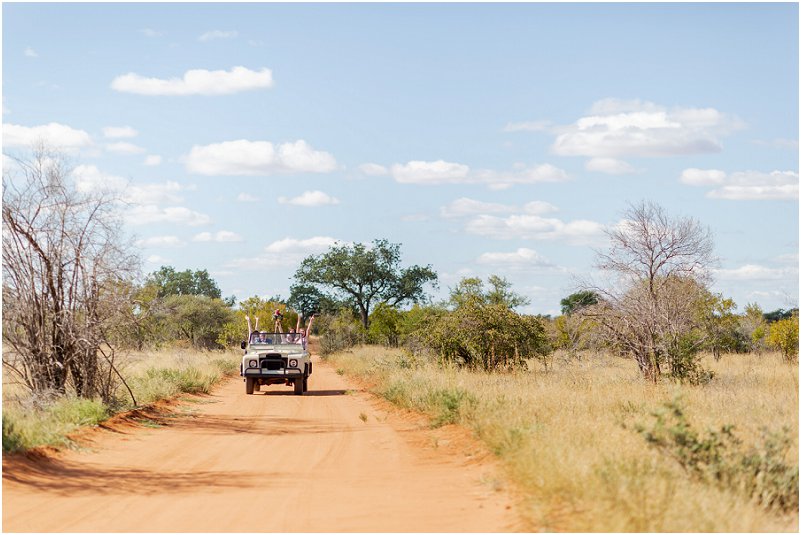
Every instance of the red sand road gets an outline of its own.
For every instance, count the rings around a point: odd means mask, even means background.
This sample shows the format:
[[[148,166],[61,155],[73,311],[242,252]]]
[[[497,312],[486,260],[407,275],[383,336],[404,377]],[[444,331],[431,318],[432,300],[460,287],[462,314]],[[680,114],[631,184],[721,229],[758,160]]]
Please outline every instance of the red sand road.
[[[4,457],[2,531],[27,532],[492,532],[520,530],[509,494],[492,489],[497,471],[491,462],[468,456],[459,440],[437,442],[435,434],[384,406],[367,394],[345,392],[353,386],[317,359],[307,395],[294,397],[291,386],[262,387],[263,392],[246,396],[241,378],[230,379],[197,403],[183,403],[161,427],[124,426],[94,434],[89,450],[63,452],[47,459],[30,460]]]

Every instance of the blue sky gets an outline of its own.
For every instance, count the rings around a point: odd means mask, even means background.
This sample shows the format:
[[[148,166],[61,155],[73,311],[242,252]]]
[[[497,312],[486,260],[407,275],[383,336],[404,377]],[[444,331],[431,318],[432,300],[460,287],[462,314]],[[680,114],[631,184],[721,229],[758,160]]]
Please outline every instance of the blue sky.
[[[294,271],[302,257],[324,251],[333,241],[367,242],[379,237],[402,243],[405,263],[430,264],[440,275],[440,297],[463,276],[503,275],[532,300],[525,312],[557,314],[560,300],[575,289],[575,279],[593,275],[594,250],[605,248],[604,229],[619,222],[628,203],[652,199],[677,216],[693,216],[712,229],[719,259],[713,287],[741,305],[755,301],[767,310],[798,305],[798,6],[794,4],[3,4],[3,151],[22,155],[33,139],[44,137],[70,154],[79,188],[112,188],[128,201],[122,215],[141,252],[144,274],[166,264],[181,269],[209,269],[226,295],[287,295]]]

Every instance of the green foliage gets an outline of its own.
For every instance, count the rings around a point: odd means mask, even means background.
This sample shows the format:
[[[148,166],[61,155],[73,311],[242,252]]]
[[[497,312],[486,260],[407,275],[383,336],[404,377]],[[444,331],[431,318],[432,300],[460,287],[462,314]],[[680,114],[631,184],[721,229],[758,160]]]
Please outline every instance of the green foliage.
[[[796,312],[792,317],[776,321],[770,324],[768,339],[770,345],[780,350],[785,360],[793,362],[798,360],[799,344],[799,318]]]
[[[322,357],[338,351],[342,351],[367,341],[367,332],[362,325],[353,315],[349,310],[342,309],[337,316],[321,316],[318,326],[320,334],[320,350]],[[316,325],[319,320],[315,320]]]
[[[701,366],[698,356],[698,349],[701,345],[699,338],[701,335],[697,332],[691,332],[675,338],[668,347],[667,355],[667,360],[670,370],[669,377],[678,381],[697,386],[709,383],[714,377],[714,372],[706,369]]]
[[[396,308],[390,306],[385,303],[380,303],[373,311],[370,316],[370,326],[368,330],[368,339],[371,343],[375,343],[391,347],[395,347],[399,344],[400,325],[403,313]]]
[[[471,301],[477,300],[488,305],[500,305],[512,309],[529,304],[530,300],[526,297],[513,291],[511,287],[511,282],[504,278],[496,275],[490,275],[488,279],[489,289],[485,291],[483,282],[478,277],[463,277],[450,292],[449,302],[453,307],[457,308]]]
[[[23,450],[24,446],[23,440],[16,428],[15,424],[11,420],[5,413],[2,417],[2,452],[13,452]]]
[[[98,400],[70,397],[62,397],[53,402],[37,408],[4,410],[3,419],[3,451],[21,451],[44,445],[56,446],[69,444],[68,435],[80,427],[100,423],[109,416],[108,407]]]
[[[420,333],[422,341],[427,348],[437,354],[443,361],[465,366],[487,370],[513,369],[524,366],[527,359],[535,357],[540,358],[545,356],[549,350],[543,325],[538,318],[517,314],[504,305],[496,304],[488,305],[477,299],[467,299],[455,310],[444,315]]]
[[[436,389],[427,393],[426,403],[430,407],[429,411],[433,412],[432,427],[438,427],[449,424],[456,424],[460,422],[460,417],[468,410],[475,407],[477,403],[476,397],[463,389],[455,387],[444,389]]]
[[[234,321],[235,313],[220,299],[213,299],[205,296],[189,295],[172,295],[165,298],[163,302],[163,314],[160,318],[170,339],[187,341],[193,347],[200,349],[212,349],[221,347],[218,341],[226,325]]]
[[[584,307],[597,304],[599,300],[598,294],[595,292],[587,290],[576,292],[564,298],[560,302],[562,315],[570,315]]]
[[[146,278],[146,284],[153,284],[157,289],[158,298],[173,295],[202,295],[211,298],[221,298],[221,292],[215,281],[210,277],[207,269],[194,271],[188,270],[177,272],[170,266],[162,266],[159,270],[152,273]]]
[[[678,399],[664,404],[663,408],[653,413],[655,420],[650,429],[638,424],[635,428],[651,446],[673,459],[692,477],[702,482],[744,493],[747,497],[755,499],[765,507],[791,511],[798,508],[798,465],[786,462],[792,441],[788,428],[778,432],[763,431],[761,444],[743,450],[741,441],[734,435],[732,425],[724,425],[718,430],[710,430],[703,434],[696,431],[686,417]]]
[[[303,317],[311,317],[312,314],[335,314],[340,308],[352,306],[347,302],[339,302],[326,295],[313,285],[295,283],[290,288],[290,296],[287,301],[287,305],[301,313]]]
[[[321,295],[335,302],[353,302],[358,311],[365,330],[369,328],[369,319],[371,308],[374,302],[384,302],[392,306],[409,302],[416,303],[426,298],[423,288],[427,283],[436,284],[437,276],[430,266],[413,266],[406,268],[401,267],[400,244],[393,244],[386,240],[376,239],[369,248],[366,244],[339,244],[332,246],[324,255],[310,256],[303,260],[295,275],[296,284],[301,288],[315,287]],[[308,289],[304,295],[310,296]]]
[[[768,312],[763,314],[764,320],[768,323],[773,323],[782,320],[791,319],[794,315],[798,315],[798,308],[794,308],[786,310],[780,308],[774,311]]]

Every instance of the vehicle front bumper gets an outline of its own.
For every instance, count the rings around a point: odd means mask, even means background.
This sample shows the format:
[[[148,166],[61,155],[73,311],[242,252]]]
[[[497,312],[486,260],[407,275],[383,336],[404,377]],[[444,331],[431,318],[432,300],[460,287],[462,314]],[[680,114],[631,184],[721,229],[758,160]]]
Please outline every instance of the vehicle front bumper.
[[[245,377],[264,378],[279,379],[304,377],[304,372],[300,368],[289,368],[278,370],[268,370],[256,368],[247,368],[242,375]]]

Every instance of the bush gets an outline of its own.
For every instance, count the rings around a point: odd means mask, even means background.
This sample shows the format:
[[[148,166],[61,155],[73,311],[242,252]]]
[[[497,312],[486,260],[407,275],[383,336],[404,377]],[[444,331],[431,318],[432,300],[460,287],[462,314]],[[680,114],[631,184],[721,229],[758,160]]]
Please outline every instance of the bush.
[[[785,360],[789,362],[794,362],[798,360],[799,344],[799,318],[797,314],[789,318],[776,321],[770,325],[770,329],[768,337],[768,341],[770,345],[780,350]]]
[[[799,467],[785,461],[791,448],[791,436],[788,429],[777,432],[763,430],[761,443],[743,452],[740,441],[733,433],[733,425],[724,425],[717,431],[709,431],[704,435],[697,432],[688,421],[678,401],[665,403],[663,409],[653,413],[655,421],[650,430],[639,424],[636,429],[648,443],[673,459],[694,478],[703,482],[743,493],[748,497],[755,499],[766,508],[776,508],[786,512],[798,509],[799,491]]]
[[[342,309],[337,316],[331,317],[330,316],[321,318],[319,327],[320,331],[320,350],[322,357],[338,351],[345,350],[367,341],[367,333],[360,322],[354,318],[352,313],[348,310]]]
[[[420,332],[424,347],[438,355],[443,361],[473,368],[487,370],[507,370],[524,367],[527,359],[544,357],[548,353],[549,349],[544,328],[537,318],[518,314],[503,305],[487,305],[475,300],[468,300],[452,312],[447,313],[434,322],[430,328]]]

